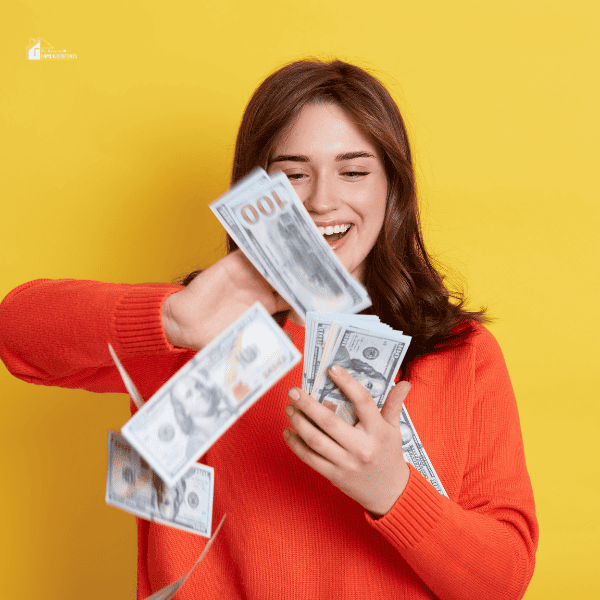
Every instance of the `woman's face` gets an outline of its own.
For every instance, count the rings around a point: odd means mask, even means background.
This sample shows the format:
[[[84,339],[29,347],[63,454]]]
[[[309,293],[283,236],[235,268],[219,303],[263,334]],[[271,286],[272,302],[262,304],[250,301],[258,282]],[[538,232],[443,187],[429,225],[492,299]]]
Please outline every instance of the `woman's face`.
[[[287,176],[315,223],[347,270],[359,281],[364,281],[364,262],[373,247],[383,224],[386,209],[387,181],[382,158],[376,148],[359,130],[342,108],[333,103],[314,103],[304,107],[296,120],[276,145],[267,169],[270,174],[281,169]]]

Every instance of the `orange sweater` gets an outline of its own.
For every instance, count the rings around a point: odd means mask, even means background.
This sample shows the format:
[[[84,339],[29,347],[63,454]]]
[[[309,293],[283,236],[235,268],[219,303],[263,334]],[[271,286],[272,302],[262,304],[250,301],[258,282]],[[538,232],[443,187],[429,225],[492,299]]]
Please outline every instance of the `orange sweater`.
[[[526,468],[516,403],[501,350],[491,334],[480,326],[465,346],[414,360],[407,377],[413,384],[405,405],[450,499],[443,497],[412,467],[407,487],[390,511],[378,520],[300,460],[286,446],[281,432],[289,424],[285,415],[288,388],[301,385],[301,363],[236,422],[200,460],[215,468],[214,524],[227,512],[225,523],[209,553],[177,595],[180,600],[204,598],[235,599],[443,599],[497,600],[522,598],[533,572],[538,533],[532,490]],[[165,338],[159,314],[164,297],[182,288],[174,285],[153,283],[133,285],[67,280],[37,280],[14,289],[0,305],[0,356],[11,373],[28,382],[101,392],[126,392],[106,346],[110,342],[146,400],[195,353],[171,346]],[[207,539],[138,518],[138,599],[144,598],[183,575],[197,559]],[[289,321],[283,326],[302,352],[304,329]]]

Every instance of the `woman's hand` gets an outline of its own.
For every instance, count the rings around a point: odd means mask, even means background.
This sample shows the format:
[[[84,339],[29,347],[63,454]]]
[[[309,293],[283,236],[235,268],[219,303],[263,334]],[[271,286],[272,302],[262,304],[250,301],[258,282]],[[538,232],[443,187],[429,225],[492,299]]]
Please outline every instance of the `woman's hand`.
[[[304,462],[330,480],[333,484],[376,516],[387,513],[405,489],[409,476],[409,468],[403,457],[400,418],[403,403],[412,385],[407,382],[400,382],[390,392],[380,413],[373,398],[365,388],[344,369],[337,365],[338,374],[330,369],[329,376],[342,390],[352,402],[359,422],[353,427],[303,391],[293,387],[288,394],[293,404],[286,407],[286,413],[297,433],[284,429],[284,436],[289,447]]]
[[[167,339],[175,346],[200,350],[223,331],[258,300],[271,315],[290,308],[243,254],[239,249],[226,256],[198,275],[188,286],[166,298],[162,308],[162,320]]]

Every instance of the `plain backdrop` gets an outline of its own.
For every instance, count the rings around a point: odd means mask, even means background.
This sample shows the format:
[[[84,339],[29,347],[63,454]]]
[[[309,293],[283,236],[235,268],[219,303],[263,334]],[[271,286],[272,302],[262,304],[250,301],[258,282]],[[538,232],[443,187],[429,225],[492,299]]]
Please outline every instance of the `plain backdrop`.
[[[169,281],[199,266],[207,266],[224,254],[224,232],[206,205],[228,188],[235,136],[245,105],[262,78],[289,61],[310,56],[326,60],[337,57],[371,70],[390,90],[406,118],[414,152],[426,240],[454,286],[463,286],[472,307],[487,305],[496,322],[489,326],[503,348],[518,400],[528,465],[534,489],[541,532],[537,566],[526,600],[600,598],[599,568],[598,349],[599,111],[600,8],[598,2],[545,0],[316,1],[293,2],[110,0],[93,4],[73,1],[14,0],[2,9],[0,50],[0,298],[21,283],[38,278],[72,278],[122,282]],[[119,429],[129,416],[128,397],[30,385],[16,379],[0,364],[1,430],[0,440],[1,512],[0,577],[3,598],[33,599],[135,597],[135,517],[104,504],[107,429]],[[69,60],[28,60],[28,43],[36,38],[78,57]]]

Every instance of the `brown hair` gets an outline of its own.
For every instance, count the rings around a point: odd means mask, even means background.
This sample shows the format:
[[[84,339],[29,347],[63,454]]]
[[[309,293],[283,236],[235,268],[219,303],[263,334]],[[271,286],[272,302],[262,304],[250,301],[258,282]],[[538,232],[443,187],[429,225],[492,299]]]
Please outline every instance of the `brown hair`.
[[[306,104],[317,101],[334,102],[347,112],[362,132],[381,152],[388,181],[388,194],[385,220],[375,244],[367,258],[364,283],[374,305],[363,313],[376,314],[385,323],[412,336],[407,362],[418,355],[431,353],[461,344],[472,331],[474,322],[485,322],[484,311],[472,312],[465,310],[463,294],[448,291],[425,248],[421,230],[411,153],[405,126],[398,108],[387,90],[376,78],[359,67],[337,60],[330,62],[304,60],[289,64],[267,77],[257,89],[246,108],[238,133],[232,170],[231,184],[235,183],[259,166],[266,170],[272,153],[279,138]],[[230,253],[238,247],[228,234],[227,249]],[[200,272],[195,270],[180,282],[186,285]]]

